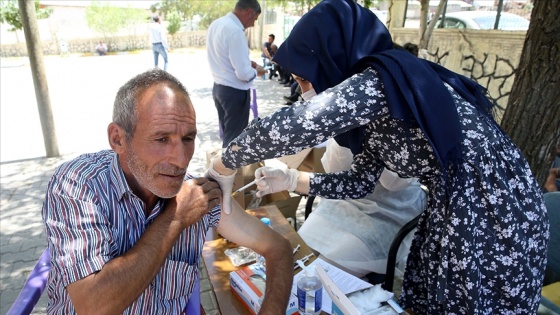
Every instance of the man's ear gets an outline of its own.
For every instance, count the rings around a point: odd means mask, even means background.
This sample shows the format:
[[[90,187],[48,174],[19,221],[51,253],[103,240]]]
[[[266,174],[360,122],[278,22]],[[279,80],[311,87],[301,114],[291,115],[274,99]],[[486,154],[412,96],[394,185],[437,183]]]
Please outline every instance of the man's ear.
[[[122,128],[115,123],[113,122],[109,124],[108,129],[108,135],[109,143],[111,147],[117,154],[122,153],[125,149],[126,134],[123,128]]]

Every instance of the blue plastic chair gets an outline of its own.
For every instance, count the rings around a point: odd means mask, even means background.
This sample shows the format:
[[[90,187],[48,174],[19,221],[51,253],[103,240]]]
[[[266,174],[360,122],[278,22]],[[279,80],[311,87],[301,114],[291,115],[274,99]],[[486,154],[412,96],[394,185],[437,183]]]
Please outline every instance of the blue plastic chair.
[[[547,268],[544,281],[544,285],[551,284],[560,281],[560,192],[549,192],[544,194],[544,201],[548,212],[550,224],[550,237],[548,247],[548,255]],[[543,296],[541,298],[541,304],[555,314],[560,314],[560,305],[557,305],[547,298]]]
[[[51,266],[50,261],[50,252],[48,248],[46,248],[25,283],[17,298],[8,311],[6,315],[30,315],[41,296],[47,284],[49,271]],[[185,310],[186,314],[193,315],[201,315],[200,282],[201,281],[197,281],[193,292],[189,300]]]
[[[50,253],[47,247],[40,257],[32,272],[30,274],[20,293],[10,309],[8,310],[7,315],[25,315],[30,314],[40,298],[48,280],[48,274],[51,266],[50,261]]]

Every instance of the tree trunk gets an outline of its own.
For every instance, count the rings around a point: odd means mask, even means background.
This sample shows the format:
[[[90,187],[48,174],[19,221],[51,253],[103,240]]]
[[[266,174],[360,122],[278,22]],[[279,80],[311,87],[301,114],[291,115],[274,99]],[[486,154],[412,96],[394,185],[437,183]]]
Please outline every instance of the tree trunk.
[[[531,169],[540,185],[544,185],[552,159],[556,154],[556,149],[560,144],[560,18],[560,1],[540,0],[534,0],[534,6],[531,16],[531,22],[526,37],[515,79],[512,88],[507,107],[501,124],[505,131],[520,148],[530,164]]]
[[[427,19],[429,8],[429,0],[423,0],[422,5],[422,13],[420,21],[420,36],[419,49],[427,49],[428,47],[431,36],[436,23],[439,17],[442,13],[444,9],[447,5],[447,0],[441,0],[436,11],[433,16],[428,26],[427,24]],[[424,3],[426,7],[424,10]]]
[[[390,32],[395,28],[399,28],[404,27],[405,19],[406,15],[407,1],[403,1],[399,0],[400,1],[391,0],[389,3],[388,12],[388,16],[387,27]]]
[[[18,3],[24,31],[35,91],[42,129],[45,148],[47,157],[55,157],[60,155],[59,152],[53,116],[50,101],[46,76],[43,61],[41,42],[38,29],[35,10],[34,1],[22,0],[18,0]]]

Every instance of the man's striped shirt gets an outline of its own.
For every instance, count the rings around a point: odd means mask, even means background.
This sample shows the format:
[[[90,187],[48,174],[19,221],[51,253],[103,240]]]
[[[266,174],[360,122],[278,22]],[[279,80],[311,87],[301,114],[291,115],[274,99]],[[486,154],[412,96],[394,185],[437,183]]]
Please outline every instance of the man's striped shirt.
[[[114,258],[127,252],[139,239],[148,227],[164,208],[165,200],[161,198],[146,219],[144,212],[145,205],[130,189],[118,161],[118,156],[112,151],[107,150],[83,155],[62,165],[56,170],[49,183],[45,201],[42,209],[51,256],[51,269],[49,275],[48,293],[50,299],[48,309],[49,314],[71,314],[75,311],[65,287],[69,284],[101,270],[105,264]],[[156,277],[135,302],[128,307],[123,314],[179,314],[183,312],[198,277],[198,263],[201,255],[206,233],[210,227],[217,227],[221,208],[217,207],[183,232]],[[187,174],[186,179],[194,178]]]

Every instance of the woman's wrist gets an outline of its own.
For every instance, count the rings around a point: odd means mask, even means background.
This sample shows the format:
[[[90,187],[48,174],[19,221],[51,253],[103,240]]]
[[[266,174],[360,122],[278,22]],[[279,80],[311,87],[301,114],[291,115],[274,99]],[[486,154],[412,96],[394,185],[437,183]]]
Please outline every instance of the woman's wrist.
[[[221,155],[218,155],[212,162],[212,166],[214,170],[215,171],[220,174],[223,175],[228,176],[236,173],[236,171],[235,169],[233,170],[226,167],[223,163],[221,157]]]

